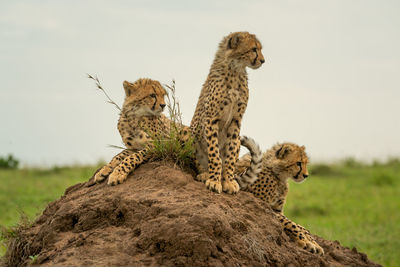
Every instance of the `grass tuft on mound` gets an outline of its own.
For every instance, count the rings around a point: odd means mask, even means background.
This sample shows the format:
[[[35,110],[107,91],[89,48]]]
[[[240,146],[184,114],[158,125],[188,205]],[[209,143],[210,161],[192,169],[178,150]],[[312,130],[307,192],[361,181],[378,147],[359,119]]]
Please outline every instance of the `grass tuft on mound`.
[[[152,156],[152,160],[170,160],[183,169],[193,169],[194,153],[194,139],[190,135],[186,140],[182,140],[182,136],[186,133],[187,136],[189,134],[182,122],[182,114],[180,110],[180,106],[176,94],[175,83],[174,79],[170,85],[164,85],[167,89],[167,99],[166,104],[170,121],[169,130],[166,135],[158,135],[153,133],[149,133],[153,140],[153,145],[149,152]]]
[[[22,211],[20,211],[20,219],[18,223],[14,226],[10,227],[0,226],[0,240],[3,246],[7,248],[7,251],[2,259],[2,263],[6,266],[18,266],[22,259],[31,258],[31,263],[34,263],[35,255],[31,255],[31,252],[27,241],[22,233],[32,225],[32,222],[26,214]]]
[[[167,92],[166,106],[168,111],[168,116],[170,120],[169,128],[167,133],[163,135],[156,133],[154,133],[147,129],[143,129],[153,140],[149,152],[148,152],[151,156],[151,161],[156,161],[165,160],[174,162],[178,166],[183,169],[189,170],[193,170],[194,166],[193,162],[194,160],[194,139],[190,136],[182,141],[182,137],[187,130],[182,122],[182,114],[180,108],[179,102],[176,96],[175,80],[172,80],[171,84],[164,84]],[[122,110],[118,104],[109,96],[96,75],[87,74],[88,78],[94,81],[98,90],[100,90],[107,97],[107,102],[113,105],[121,112]],[[110,145],[112,147],[123,150],[125,147]]]

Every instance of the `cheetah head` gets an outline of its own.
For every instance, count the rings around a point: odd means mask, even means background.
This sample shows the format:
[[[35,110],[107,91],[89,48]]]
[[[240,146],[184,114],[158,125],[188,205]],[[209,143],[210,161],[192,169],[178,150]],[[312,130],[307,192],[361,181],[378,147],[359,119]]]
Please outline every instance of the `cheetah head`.
[[[126,95],[123,106],[123,112],[132,112],[137,116],[159,116],[163,110],[166,105],[164,99],[166,92],[159,82],[154,80],[148,79],[140,79],[133,83],[124,80],[123,84]]]
[[[264,57],[261,51],[262,47],[260,42],[255,35],[247,32],[236,32],[232,33],[225,37],[220,46],[225,52],[225,56],[227,60],[240,67],[249,67],[253,69],[259,68],[265,61]]]
[[[281,179],[292,178],[295,182],[300,183],[304,181],[309,175],[307,168],[308,158],[305,152],[305,147],[301,146],[291,143],[283,143],[283,144],[275,146],[275,159],[274,161],[276,166],[274,169],[275,173],[278,173]]]

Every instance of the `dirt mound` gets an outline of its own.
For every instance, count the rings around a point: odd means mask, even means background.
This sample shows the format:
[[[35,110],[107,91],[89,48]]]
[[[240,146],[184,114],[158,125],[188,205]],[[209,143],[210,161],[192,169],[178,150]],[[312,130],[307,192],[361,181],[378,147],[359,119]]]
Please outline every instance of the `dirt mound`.
[[[25,258],[21,265],[32,263],[48,266],[225,266],[380,266],[368,260],[365,254],[342,247],[337,241],[327,241],[317,237],[318,241],[325,250],[326,256],[317,256],[296,247],[282,231],[271,210],[260,200],[245,191],[233,196],[225,194],[216,194],[207,190],[204,185],[193,180],[192,176],[177,169],[166,163],[155,162],[141,166],[121,185],[111,187],[104,184],[93,184],[93,178],[87,182],[70,187],[60,199],[49,204],[43,213],[30,228],[23,231],[17,242],[13,243],[6,257],[15,266],[24,254]],[[28,259],[29,255],[38,255]]]

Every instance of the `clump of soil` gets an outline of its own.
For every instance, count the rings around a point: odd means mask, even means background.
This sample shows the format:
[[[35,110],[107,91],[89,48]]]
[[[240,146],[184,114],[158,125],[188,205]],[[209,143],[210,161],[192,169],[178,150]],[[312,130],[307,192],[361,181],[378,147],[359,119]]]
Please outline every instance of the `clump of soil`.
[[[123,184],[116,186],[109,186],[105,183],[93,184],[93,177],[87,182],[71,186],[60,199],[49,204],[42,214],[32,226],[22,231],[10,247],[4,259],[9,266],[28,265],[32,262],[46,266],[230,266],[380,266],[369,260],[365,254],[343,247],[336,241],[329,241],[316,237],[325,251],[325,256],[318,256],[298,248],[284,233],[270,208],[247,192],[240,192],[236,195],[216,194],[206,189],[204,184],[194,181],[191,175],[180,170],[167,163],[155,162],[140,166]]]

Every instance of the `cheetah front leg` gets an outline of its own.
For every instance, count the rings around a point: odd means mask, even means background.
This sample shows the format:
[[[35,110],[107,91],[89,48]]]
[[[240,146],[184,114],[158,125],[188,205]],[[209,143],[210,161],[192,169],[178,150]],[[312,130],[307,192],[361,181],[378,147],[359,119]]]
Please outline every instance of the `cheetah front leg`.
[[[145,148],[139,151],[132,154],[124,159],[112,172],[109,176],[108,183],[106,184],[110,185],[114,185],[119,184],[124,182],[129,174],[139,165],[141,164],[149,158],[149,151],[150,147],[146,146]]]
[[[194,162],[197,169],[198,174],[199,173],[195,178],[196,180],[200,182],[205,183],[208,179],[209,178],[208,171],[203,168],[202,165],[197,157],[198,155],[194,158]]]
[[[128,149],[126,149],[124,150],[112,158],[112,160],[106,165],[101,168],[96,174],[94,178],[94,181],[98,183],[101,182],[106,179],[119,164],[127,157],[131,154],[133,153],[133,151]]]
[[[239,185],[235,179],[234,175],[235,165],[238,160],[240,145],[240,124],[238,120],[234,119],[229,127],[227,132],[228,142],[226,148],[226,155],[223,166],[222,185],[223,191],[232,194],[237,193],[240,189]]]
[[[210,119],[206,119],[205,132],[207,147],[208,161],[208,178],[205,183],[208,189],[212,190],[218,193],[222,193],[221,177],[222,169],[222,165],[218,143],[218,131],[219,129],[218,124],[219,120],[216,119],[212,121]],[[200,176],[206,176],[207,174],[202,173]]]
[[[307,230],[303,227],[295,223],[290,220],[285,216],[283,214],[277,213],[276,213],[282,226],[285,233],[293,240],[294,240],[298,247],[300,247],[312,253],[318,254],[320,255],[324,255],[324,251],[322,247],[317,243],[311,235],[308,230]]]

